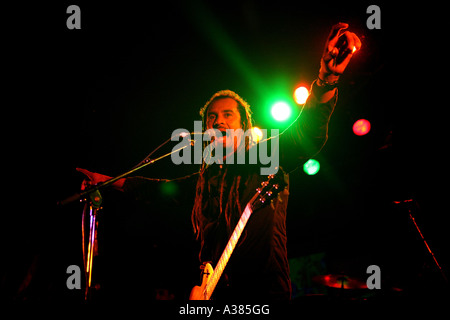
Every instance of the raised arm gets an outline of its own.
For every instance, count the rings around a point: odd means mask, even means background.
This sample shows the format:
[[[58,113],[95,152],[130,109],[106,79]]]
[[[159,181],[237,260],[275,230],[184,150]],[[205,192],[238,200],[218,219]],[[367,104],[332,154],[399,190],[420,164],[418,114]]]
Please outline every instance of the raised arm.
[[[295,124],[291,126],[281,140],[282,159],[282,163],[288,170],[300,165],[301,161],[312,157],[319,152],[326,142],[328,137],[328,124],[337,100],[337,86],[340,75],[344,72],[350,61],[354,53],[361,48],[361,43],[358,37],[353,33],[345,30],[349,27],[347,23],[338,23],[332,27],[331,31],[327,39],[321,60],[318,78],[313,82],[310,95],[302,110],[299,118]]]
[[[339,23],[333,26],[327,39],[321,61],[318,79],[316,83],[321,90],[315,90],[316,97],[319,103],[327,102],[333,98],[335,94],[337,82],[338,82],[340,75],[342,75],[349,63],[354,53],[361,48],[361,41],[355,34],[349,31],[345,31],[349,25],[345,23]]]

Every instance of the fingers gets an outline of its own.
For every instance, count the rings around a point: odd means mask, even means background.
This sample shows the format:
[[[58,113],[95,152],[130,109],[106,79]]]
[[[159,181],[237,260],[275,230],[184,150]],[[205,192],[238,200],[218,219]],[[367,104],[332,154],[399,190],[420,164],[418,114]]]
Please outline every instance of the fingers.
[[[334,25],[333,26],[328,37],[328,41],[332,41],[332,40],[337,38],[339,35],[340,30],[345,29],[347,29],[349,25],[346,23],[338,22],[340,23],[338,23]]]
[[[76,168],[77,171],[82,173],[91,181],[95,183],[101,182],[103,175],[98,174],[85,169],[80,168]],[[105,180],[104,178],[103,180]]]
[[[89,170],[84,169],[80,168],[76,168],[77,171],[83,173],[90,181],[90,183],[95,184],[106,181],[112,178],[112,177],[105,175],[89,171]]]
[[[76,172],[77,171],[86,175],[87,179],[85,179],[82,181],[81,188],[82,192],[84,190],[93,184],[92,180],[92,172],[89,171],[85,169],[80,168],[76,168]]]
[[[348,23],[343,23],[339,23],[334,25],[331,30],[327,40],[326,50],[326,54],[336,57],[340,53],[341,55],[348,52],[353,53],[361,48],[361,41],[355,33],[348,31],[343,31],[349,27]],[[340,47],[339,43],[344,44],[344,47]]]
[[[335,47],[333,47],[329,53],[332,57],[336,59],[336,64],[340,64],[343,62],[345,62],[351,58],[354,52],[355,52],[361,48],[361,43],[360,39],[356,35],[356,34],[349,31],[345,31],[340,35]]]
[[[327,40],[327,44],[326,49],[327,47],[328,52],[332,52],[332,51],[336,44],[340,36],[341,32],[341,30],[347,29],[349,25],[346,23],[340,23],[334,25],[331,30]]]
[[[81,187],[81,189],[82,191],[91,186],[95,184],[92,181],[84,179],[82,182]]]
[[[339,75],[343,73],[351,59],[354,53],[358,50],[360,50],[362,45],[360,40],[356,34],[347,30],[346,29],[350,26],[345,23],[339,23],[333,26],[329,35],[321,62],[321,70],[323,67],[323,72],[334,73],[332,74]]]
[[[80,172],[84,174],[90,179],[91,179],[92,174],[93,173],[85,169],[80,168],[76,168],[76,171]]]
[[[341,36],[345,36],[346,38],[347,45],[345,49],[345,50],[350,52],[351,53],[352,53],[360,49],[361,47],[361,42],[357,35],[354,33],[347,31]]]
[[[343,53],[341,54],[347,54],[352,53],[355,46],[355,41],[353,36],[354,34],[348,31],[346,31],[340,36],[346,39],[343,42],[344,46],[341,48],[339,48],[339,51]]]

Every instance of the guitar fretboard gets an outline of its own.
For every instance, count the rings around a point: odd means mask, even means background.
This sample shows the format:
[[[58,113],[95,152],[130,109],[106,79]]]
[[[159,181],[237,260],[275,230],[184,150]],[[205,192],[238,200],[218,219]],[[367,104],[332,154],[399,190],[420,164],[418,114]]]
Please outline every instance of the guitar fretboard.
[[[233,251],[252,213],[251,205],[248,203],[228,242],[223,253],[222,254],[212,275],[205,287],[204,295],[207,301],[209,300],[211,295],[214,290]]]

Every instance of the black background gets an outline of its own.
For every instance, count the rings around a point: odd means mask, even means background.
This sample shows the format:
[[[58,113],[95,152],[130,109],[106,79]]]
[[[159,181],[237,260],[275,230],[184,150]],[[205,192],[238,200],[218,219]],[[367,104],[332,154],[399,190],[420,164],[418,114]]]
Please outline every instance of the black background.
[[[74,169],[78,167],[113,176],[129,170],[180,127],[193,131],[193,120],[199,120],[198,111],[214,92],[224,89],[235,90],[251,104],[256,125],[268,129],[268,101],[280,91],[289,95],[300,84],[309,86],[316,77],[325,40],[332,25],[340,21],[347,22],[362,41],[362,50],[356,53],[340,83],[338,104],[330,122],[328,143],[317,157],[322,166],[317,175],[308,176],[300,169],[291,174],[291,192],[287,218],[289,258],[295,258],[325,251],[327,273],[347,273],[365,279],[367,266],[374,264],[381,266],[384,292],[378,294],[391,296],[392,287],[401,288],[400,296],[419,296],[441,291],[441,277],[408,217],[408,205],[394,205],[393,201],[413,199],[410,208],[444,270],[448,270],[446,210],[445,118],[445,89],[437,79],[446,70],[439,35],[439,26],[429,22],[439,9],[431,5],[423,10],[411,5],[392,6],[381,2],[381,30],[369,30],[366,26],[368,3],[325,3],[281,1],[204,2],[194,1],[143,4],[126,2],[95,4],[81,1],[81,30],[68,30],[66,24],[68,3],[24,5],[6,10],[6,77],[3,127],[6,147],[4,171],[9,194],[5,199],[2,280],[2,295],[5,300],[76,301],[83,299],[82,290],[69,291],[66,287],[66,267],[73,264],[82,266],[81,241],[81,206],[77,203],[57,208],[56,202],[78,192],[83,176]],[[137,202],[116,190],[103,190],[104,207],[99,218],[99,255],[95,272],[100,288],[97,298],[141,299],[155,300],[158,292],[165,290],[182,302],[198,280],[197,248],[190,225],[191,201],[170,206],[161,192],[149,203]],[[175,178],[195,172],[196,166],[176,166],[166,159],[142,170],[139,175],[155,178]],[[353,122],[361,118],[369,119],[373,128],[367,136],[357,137],[352,131]],[[28,286],[20,288],[27,274],[32,275]]]

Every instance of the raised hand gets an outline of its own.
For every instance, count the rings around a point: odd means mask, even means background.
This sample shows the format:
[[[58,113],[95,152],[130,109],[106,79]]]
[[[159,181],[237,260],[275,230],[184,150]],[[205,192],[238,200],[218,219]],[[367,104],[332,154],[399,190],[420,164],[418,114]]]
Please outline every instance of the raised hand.
[[[85,174],[88,179],[88,180],[84,179],[81,186],[81,190],[83,190],[87,187],[89,186],[98,184],[98,183],[106,181],[112,178],[113,177],[109,176],[89,171],[89,170],[84,169],[80,168],[76,168],[77,171],[82,173]],[[112,183],[112,187],[119,190],[123,191],[123,185],[125,181],[125,178],[122,178]]]
[[[352,57],[355,51],[359,50],[361,47],[361,41],[355,33],[348,31],[343,31],[350,26],[346,23],[338,23],[332,27],[326,43],[321,61],[321,66],[319,74],[320,78],[327,81],[331,80],[336,81],[339,76],[344,72]]]

